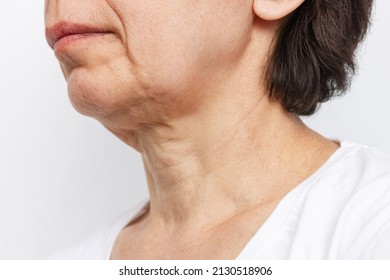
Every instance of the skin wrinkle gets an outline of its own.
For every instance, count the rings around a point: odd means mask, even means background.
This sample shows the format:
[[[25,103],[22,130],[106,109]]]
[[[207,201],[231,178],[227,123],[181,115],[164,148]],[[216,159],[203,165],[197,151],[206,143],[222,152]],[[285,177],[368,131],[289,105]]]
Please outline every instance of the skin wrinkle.
[[[284,111],[280,104],[269,100],[263,77],[268,57],[279,21],[262,19],[253,10],[253,4],[262,3],[257,10],[268,4],[274,18],[279,10],[281,19],[287,12],[281,1],[247,0],[241,2],[216,0],[158,0],[154,1],[86,0],[82,2],[46,0],[57,4],[61,15],[71,20],[72,15],[78,20],[115,31],[110,40],[90,39],[87,44],[77,41],[56,55],[66,68],[64,74],[68,79],[69,97],[79,112],[95,118],[105,127],[124,142],[141,153],[145,170],[150,198],[150,207],[143,215],[123,229],[116,240],[112,254],[113,259],[219,258],[226,259],[234,258],[259,228],[285,194],[315,171],[337,149],[337,145],[307,128],[296,115]],[[48,7],[47,25],[54,24],[57,19]],[[299,6],[301,0],[291,0]],[[65,57],[73,58],[69,65]]]
[[[117,9],[114,9],[112,5],[110,5],[109,1],[105,1],[105,2],[111,9],[116,15],[119,20],[121,24],[121,26],[124,32],[123,33],[123,39],[121,35],[120,37],[120,32],[118,32],[119,35],[122,42],[128,42],[126,35],[128,34],[127,31],[126,26],[123,21],[122,19],[116,10]],[[131,53],[130,49],[126,48],[125,47],[126,52],[126,56],[128,57],[131,64],[136,65],[136,61],[135,59]]]

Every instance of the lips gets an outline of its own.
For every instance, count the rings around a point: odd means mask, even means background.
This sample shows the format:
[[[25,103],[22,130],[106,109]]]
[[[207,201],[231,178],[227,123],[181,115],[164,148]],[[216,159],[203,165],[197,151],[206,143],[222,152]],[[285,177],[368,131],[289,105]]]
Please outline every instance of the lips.
[[[55,49],[59,43],[69,41],[67,42],[77,39],[85,38],[93,36],[109,34],[113,32],[101,28],[90,26],[82,24],[61,22],[50,27],[46,28],[46,38],[48,43],[52,49]]]

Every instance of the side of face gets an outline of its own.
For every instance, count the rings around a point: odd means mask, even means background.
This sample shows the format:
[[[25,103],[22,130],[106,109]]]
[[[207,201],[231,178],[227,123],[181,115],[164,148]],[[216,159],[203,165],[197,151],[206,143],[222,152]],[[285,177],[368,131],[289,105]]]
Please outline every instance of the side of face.
[[[56,53],[68,83],[68,92],[72,103],[79,112],[99,119],[121,114],[125,112],[131,115],[135,126],[141,123],[159,121],[152,118],[159,118],[168,114],[187,114],[201,105],[205,98],[201,96],[202,88],[207,84],[219,82],[224,72],[232,68],[248,43],[253,19],[251,1],[201,0],[159,0],[155,1],[135,0],[130,1],[110,0],[86,0],[82,1],[70,0],[64,1],[46,0],[46,26],[51,26],[59,22],[80,23],[100,27],[113,33],[103,37],[69,45]]]

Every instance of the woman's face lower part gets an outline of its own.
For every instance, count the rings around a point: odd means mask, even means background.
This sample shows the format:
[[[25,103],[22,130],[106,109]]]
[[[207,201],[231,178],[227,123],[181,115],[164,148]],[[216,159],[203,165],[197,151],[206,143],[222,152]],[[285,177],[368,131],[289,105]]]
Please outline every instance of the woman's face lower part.
[[[248,43],[253,20],[251,1],[221,0],[87,0],[45,0],[45,12],[46,34],[60,63],[68,83],[68,91],[72,103],[80,113],[100,118],[127,111],[134,117],[134,125],[159,114],[184,114],[201,105],[203,98],[201,94],[210,83],[218,83],[223,75],[232,69]]]

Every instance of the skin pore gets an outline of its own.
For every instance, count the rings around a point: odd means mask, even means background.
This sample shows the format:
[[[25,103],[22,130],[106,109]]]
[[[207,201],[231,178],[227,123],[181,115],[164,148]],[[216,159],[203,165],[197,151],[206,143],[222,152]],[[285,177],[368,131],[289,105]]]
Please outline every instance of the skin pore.
[[[68,83],[69,97],[75,108],[81,113],[95,118],[116,136],[142,154],[150,196],[150,207],[143,215],[123,229],[116,240],[111,259],[232,259],[236,257],[285,195],[319,168],[339,146],[307,128],[297,116],[284,111],[280,105],[269,100],[262,80],[264,66],[280,21],[302,4],[302,0],[248,0],[242,1],[208,0],[128,1],[110,0],[63,1],[47,0],[45,21],[48,28],[60,22],[72,22],[96,26],[108,32],[104,35],[76,42],[60,50],[54,48]]]

